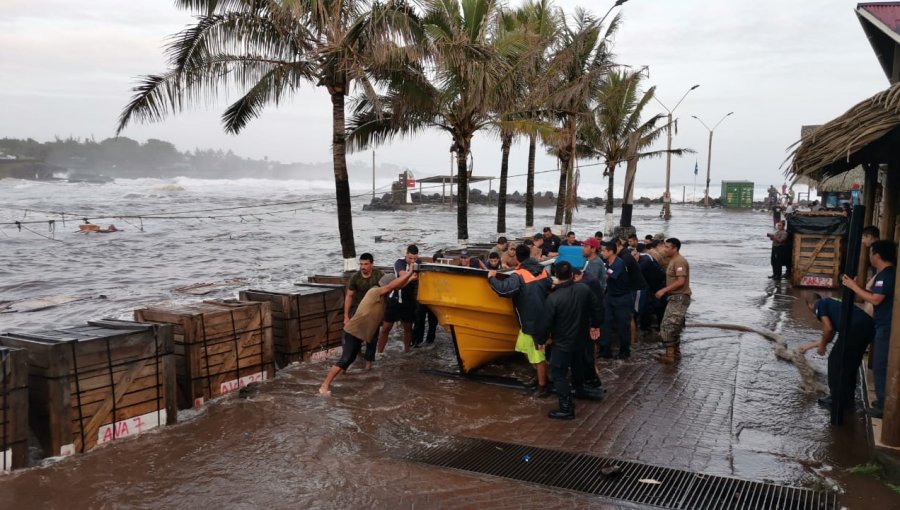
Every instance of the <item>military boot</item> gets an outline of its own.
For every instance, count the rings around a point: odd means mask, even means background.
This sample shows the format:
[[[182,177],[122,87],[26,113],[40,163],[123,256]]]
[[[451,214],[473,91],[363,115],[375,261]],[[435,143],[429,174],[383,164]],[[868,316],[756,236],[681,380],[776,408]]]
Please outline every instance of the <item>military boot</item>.
[[[568,395],[559,397],[559,408],[560,409],[548,412],[549,419],[570,420],[575,418],[574,406],[574,401],[570,395]]]
[[[665,353],[657,357],[657,359],[660,363],[667,364],[673,364],[677,362],[676,347],[667,347]]]

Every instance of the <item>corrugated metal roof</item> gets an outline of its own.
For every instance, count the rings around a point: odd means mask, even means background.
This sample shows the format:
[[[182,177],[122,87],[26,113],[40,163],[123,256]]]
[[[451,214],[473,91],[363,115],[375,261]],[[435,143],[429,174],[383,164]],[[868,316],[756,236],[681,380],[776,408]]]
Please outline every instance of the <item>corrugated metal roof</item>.
[[[867,11],[877,18],[889,28],[900,35],[900,2],[879,2],[877,3],[863,3],[858,5],[858,7]]]

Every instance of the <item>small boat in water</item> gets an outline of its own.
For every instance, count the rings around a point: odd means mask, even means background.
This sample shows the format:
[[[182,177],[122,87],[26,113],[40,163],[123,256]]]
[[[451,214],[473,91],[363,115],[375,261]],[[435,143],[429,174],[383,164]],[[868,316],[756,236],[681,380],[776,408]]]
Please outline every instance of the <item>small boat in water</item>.
[[[439,264],[423,264],[419,270],[418,302],[426,305],[436,314],[439,324],[452,335],[461,373],[468,373],[488,363],[514,353],[519,324],[511,299],[499,297],[489,286],[485,270]]]

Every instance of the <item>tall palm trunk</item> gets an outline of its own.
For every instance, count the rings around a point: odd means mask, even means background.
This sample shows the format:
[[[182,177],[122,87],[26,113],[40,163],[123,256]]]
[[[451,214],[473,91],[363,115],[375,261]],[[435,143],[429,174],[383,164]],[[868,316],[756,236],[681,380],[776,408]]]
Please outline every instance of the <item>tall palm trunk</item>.
[[[530,236],[534,234],[534,188],[535,166],[536,144],[536,137],[533,133],[529,138],[529,147],[527,177],[525,203],[526,211],[525,224],[525,231],[526,237]]]
[[[613,214],[614,192],[614,176],[616,167],[616,163],[607,163],[607,167],[606,172],[608,176],[608,185],[605,212],[606,219],[605,224],[605,229],[611,237],[613,228]]]
[[[352,207],[346,159],[345,112],[345,96],[341,91],[331,94],[333,122],[333,142],[332,146],[339,233],[345,270],[353,270],[357,268],[355,244],[352,220]]]
[[[458,136],[456,143],[458,151],[457,166],[457,182],[458,186],[457,199],[457,217],[458,239],[459,245],[465,247],[468,243],[467,215],[468,195],[468,173],[467,162],[470,150],[470,146],[471,136]]]
[[[568,192],[567,172],[568,164],[567,158],[560,153],[558,160],[560,168],[560,178],[554,222],[554,226],[557,227],[561,226],[564,218],[565,204]]]
[[[573,214],[577,198],[577,182],[574,171],[574,158],[570,158],[568,162],[567,175],[567,194],[566,199],[565,222],[566,227],[564,230],[569,231],[573,222]]]
[[[512,139],[511,133],[501,133],[501,152],[502,154],[501,161],[500,179],[498,201],[498,209],[497,232],[498,236],[506,234],[506,213],[508,167],[510,150]]]
[[[627,156],[627,161],[622,209],[620,220],[620,227],[630,227],[632,222],[633,213],[634,189],[638,159],[637,153],[638,134],[632,132],[629,136],[629,140]]]

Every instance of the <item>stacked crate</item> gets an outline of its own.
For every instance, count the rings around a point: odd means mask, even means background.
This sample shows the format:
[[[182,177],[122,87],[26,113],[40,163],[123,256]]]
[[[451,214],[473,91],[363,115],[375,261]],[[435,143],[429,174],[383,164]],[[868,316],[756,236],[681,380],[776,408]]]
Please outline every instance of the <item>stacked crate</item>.
[[[178,390],[178,406],[182,409],[202,406],[205,401],[237,390],[250,384],[272,378],[274,373],[271,312],[269,303],[228,300],[217,300],[188,304],[167,304],[134,311],[136,321],[170,324],[174,325],[175,367]]]
[[[840,278],[843,249],[843,237],[836,235],[806,234],[795,233],[793,237],[792,284],[796,286],[828,288],[834,289],[840,287]]]
[[[0,347],[0,472],[27,466],[28,412],[28,364],[26,351],[19,349]]]
[[[280,367],[290,363],[315,359],[325,356],[328,351],[341,345],[343,322],[344,287],[340,285],[314,284],[298,284],[294,288],[284,291],[254,290],[240,291],[241,301],[264,301],[271,305],[273,339],[276,359]]]
[[[46,455],[55,456],[87,451],[98,445],[117,439],[138,434],[161,425],[175,423],[178,414],[175,406],[172,327],[153,324],[140,324],[127,321],[104,320],[73,328],[36,332],[13,332],[0,336],[0,345],[25,349],[28,360],[28,395],[31,426]]]

